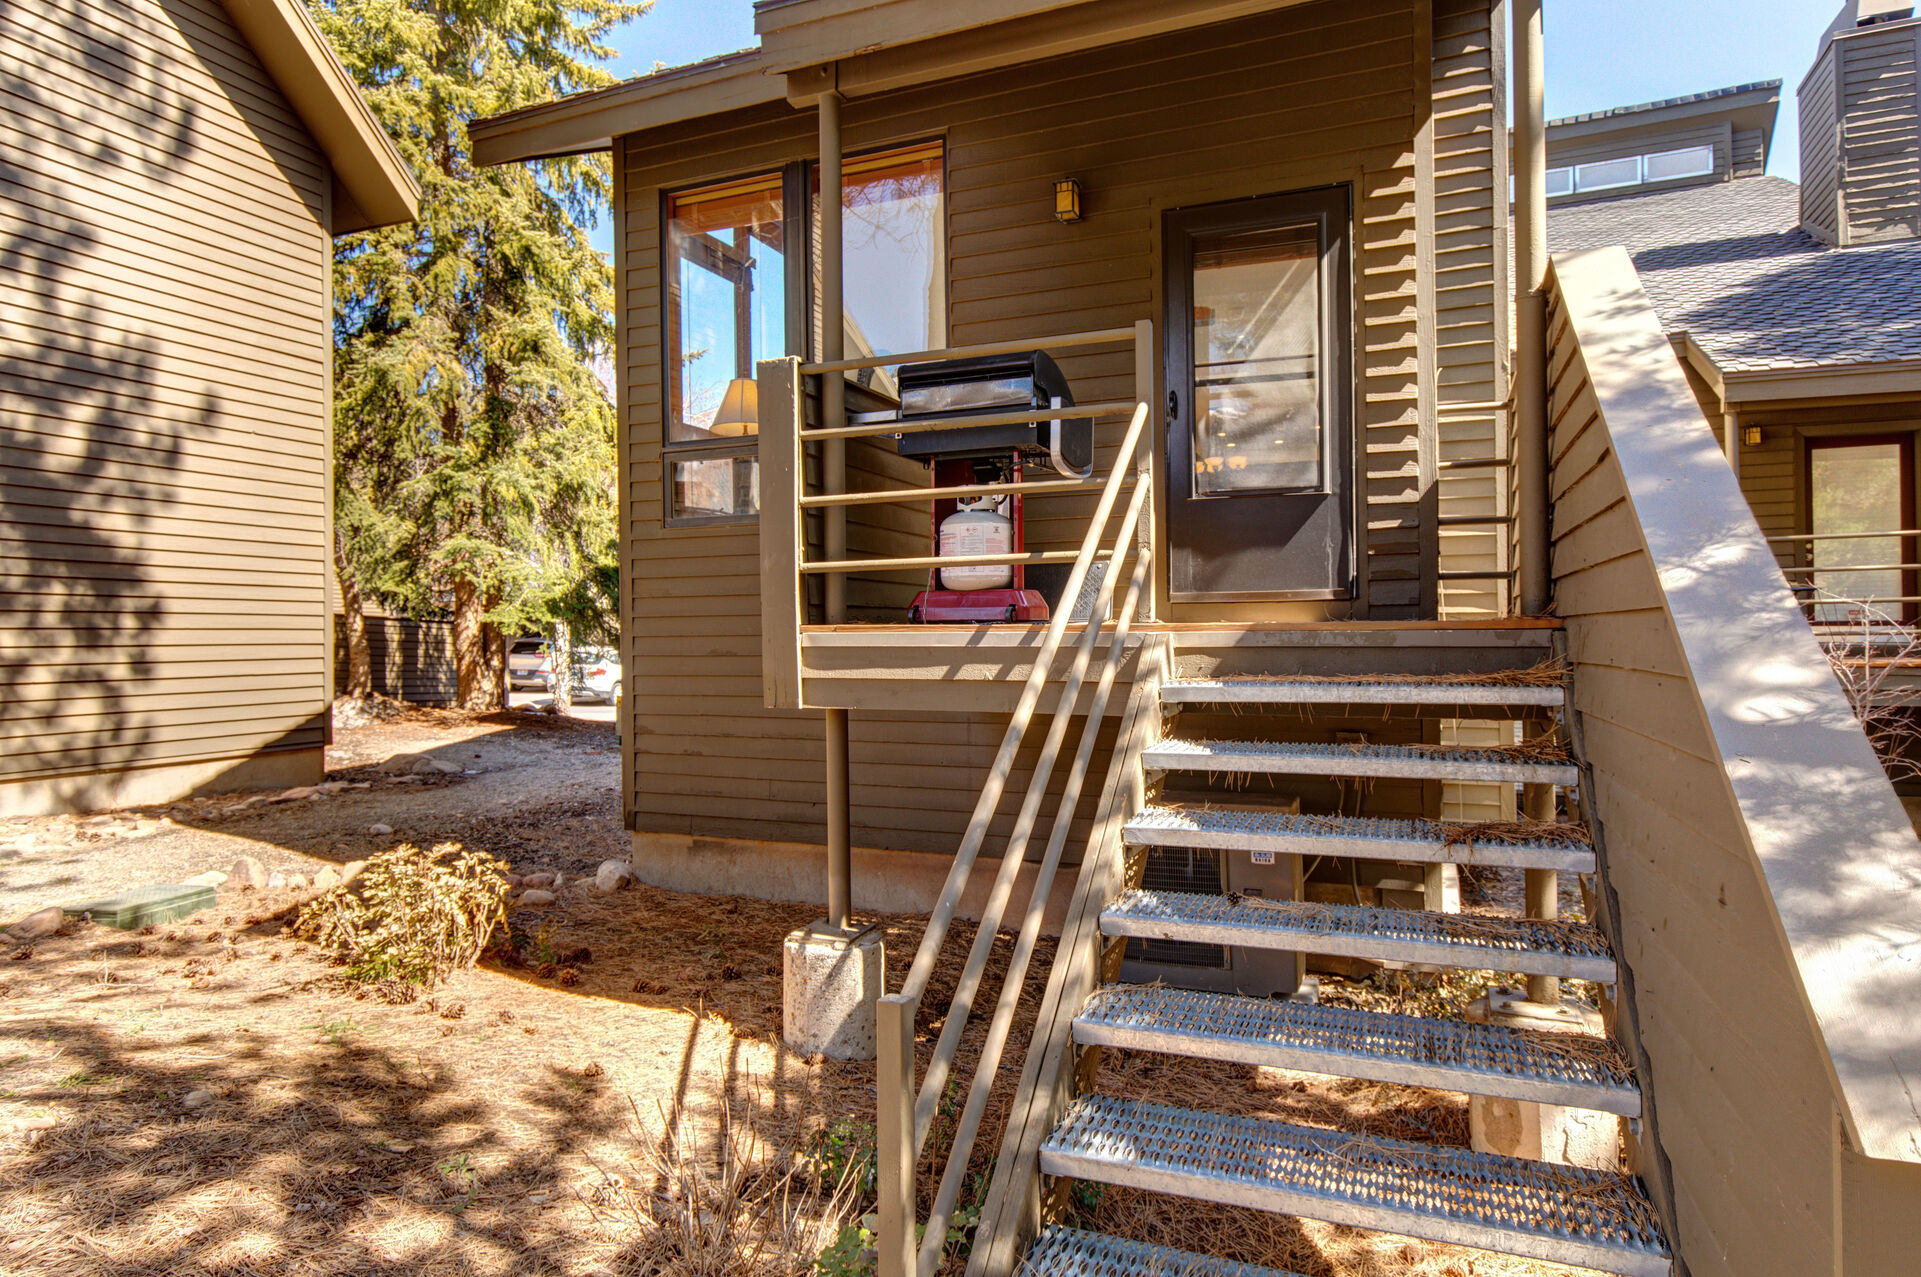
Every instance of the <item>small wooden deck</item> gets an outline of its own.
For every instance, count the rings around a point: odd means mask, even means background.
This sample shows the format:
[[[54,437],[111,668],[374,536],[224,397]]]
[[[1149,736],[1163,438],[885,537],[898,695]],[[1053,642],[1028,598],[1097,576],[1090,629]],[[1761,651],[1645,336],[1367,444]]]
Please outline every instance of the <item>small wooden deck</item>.
[[[1550,658],[1562,623],[1556,618],[1510,618],[1486,621],[1370,621],[1302,623],[1139,623],[1132,628],[1121,680],[1133,681],[1141,640],[1158,634],[1171,637],[1177,677],[1201,678],[1281,671],[1304,674],[1488,672],[1528,667]],[[1046,629],[1041,625],[880,625],[803,626],[799,638],[804,701],[807,707],[930,712],[1011,712]],[[1065,670],[1082,625],[1071,625],[1057,667]],[[1110,698],[1110,712],[1118,713],[1126,697]]]

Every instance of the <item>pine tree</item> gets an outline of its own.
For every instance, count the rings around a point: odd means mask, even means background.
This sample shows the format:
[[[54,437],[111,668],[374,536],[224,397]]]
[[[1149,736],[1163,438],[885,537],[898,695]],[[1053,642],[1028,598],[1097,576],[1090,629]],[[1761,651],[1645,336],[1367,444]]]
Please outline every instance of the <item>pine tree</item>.
[[[368,594],[417,612],[445,609],[453,615],[459,704],[484,709],[495,705],[504,675],[504,631],[548,619],[554,602],[604,553],[613,529],[613,409],[591,361],[612,347],[612,284],[608,265],[586,234],[609,195],[609,164],[599,155],[480,170],[472,164],[468,121],[608,84],[606,32],[645,11],[651,0],[309,0],[317,20],[422,183],[418,222],[349,238],[336,252],[336,515],[342,594]]]

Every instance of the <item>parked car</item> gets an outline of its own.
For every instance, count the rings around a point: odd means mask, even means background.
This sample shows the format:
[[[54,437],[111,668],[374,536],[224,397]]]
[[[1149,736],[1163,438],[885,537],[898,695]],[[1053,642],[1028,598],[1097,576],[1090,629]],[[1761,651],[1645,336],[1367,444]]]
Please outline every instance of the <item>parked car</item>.
[[[622,669],[619,656],[608,648],[576,648],[573,653],[572,694],[575,698],[586,697],[610,704],[618,703],[622,693]],[[550,662],[543,662],[542,671],[545,687],[551,694],[555,689],[556,679]]]
[[[513,642],[509,649],[507,660],[509,690],[536,689],[546,686],[546,642],[538,638],[521,638]]]

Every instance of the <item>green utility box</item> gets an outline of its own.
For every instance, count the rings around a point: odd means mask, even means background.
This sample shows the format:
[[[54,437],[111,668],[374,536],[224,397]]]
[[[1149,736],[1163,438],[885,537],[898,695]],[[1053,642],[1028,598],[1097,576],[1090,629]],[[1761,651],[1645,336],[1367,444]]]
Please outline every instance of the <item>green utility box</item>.
[[[126,930],[173,921],[214,905],[216,901],[215,889],[209,885],[157,885],[141,888],[116,896],[78,905],[65,906],[64,911],[70,915],[88,915],[96,923]]]

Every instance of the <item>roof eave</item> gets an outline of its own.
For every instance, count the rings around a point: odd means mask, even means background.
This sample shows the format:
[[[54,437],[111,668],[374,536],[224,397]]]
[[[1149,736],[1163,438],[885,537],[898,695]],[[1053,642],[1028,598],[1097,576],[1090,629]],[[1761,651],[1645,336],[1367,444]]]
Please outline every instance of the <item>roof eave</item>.
[[[608,150],[614,137],[677,122],[785,100],[784,81],[767,74],[760,50],[746,50],[640,77],[606,88],[572,95],[550,103],[476,120],[468,128],[474,162],[482,167]]]
[[[412,173],[299,0],[222,0],[232,20],[328,159],[334,182],[332,234],[341,235],[415,220],[421,191]]]

